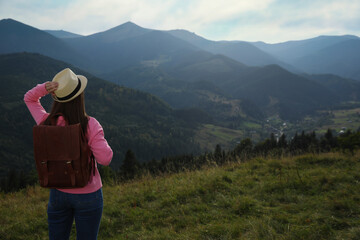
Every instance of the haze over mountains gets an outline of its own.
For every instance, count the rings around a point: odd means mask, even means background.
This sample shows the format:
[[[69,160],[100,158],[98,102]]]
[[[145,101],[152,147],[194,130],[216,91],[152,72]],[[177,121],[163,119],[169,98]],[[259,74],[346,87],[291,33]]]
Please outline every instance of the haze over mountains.
[[[211,41],[184,30],[162,31],[142,28],[133,23],[128,22],[108,30],[87,36],[82,36],[62,31],[43,31],[10,19],[0,20],[0,53],[9,53],[26,51],[40,53],[70,63],[94,74],[121,85],[137,88],[155,94],[176,108],[189,108],[193,107],[201,109],[215,118],[252,117],[259,121],[259,116],[279,115],[283,119],[298,119],[318,109],[325,108],[346,100],[358,100],[358,82],[350,79],[345,81],[340,77],[335,79],[345,85],[341,90],[333,88],[331,84],[325,84],[307,73],[335,74],[360,80],[359,72],[360,38],[353,36],[321,37],[300,41],[288,42],[276,44],[252,43],[237,41]],[[239,104],[245,100],[256,107],[259,113],[249,114]],[[225,107],[233,109],[230,111],[224,111]],[[300,72],[304,69],[309,71]]]
[[[253,43],[257,47],[271,54],[279,59],[288,63],[308,73],[329,73],[338,75],[344,77],[360,80],[359,70],[360,54],[360,37],[349,35],[344,36],[321,36],[311,39],[299,41],[291,41],[277,44]]]

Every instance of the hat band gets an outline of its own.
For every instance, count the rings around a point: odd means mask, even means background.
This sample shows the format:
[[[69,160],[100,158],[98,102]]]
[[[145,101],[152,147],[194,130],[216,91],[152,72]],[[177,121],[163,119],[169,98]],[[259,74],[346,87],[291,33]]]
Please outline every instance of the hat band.
[[[63,101],[67,100],[71,98],[80,90],[81,86],[81,82],[79,78],[77,78],[78,80],[78,84],[76,88],[68,95],[64,97],[57,97],[57,100]]]

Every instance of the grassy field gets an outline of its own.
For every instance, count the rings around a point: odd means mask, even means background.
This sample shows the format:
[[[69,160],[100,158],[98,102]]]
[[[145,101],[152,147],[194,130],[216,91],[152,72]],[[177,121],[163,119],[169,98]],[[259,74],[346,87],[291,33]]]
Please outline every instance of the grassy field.
[[[244,137],[244,132],[240,130],[236,130],[222,127],[213,125],[211,124],[204,124],[197,132],[197,133],[195,137],[196,141],[200,144],[200,147],[204,150],[209,151],[213,151],[215,148],[216,144],[219,144],[224,147],[229,149],[234,147],[235,143]]]
[[[141,179],[129,183],[105,185],[103,189],[104,195],[104,211],[99,235],[99,239],[227,239],[327,239],[360,239],[360,154],[348,156],[337,153],[319,155],[307,155],[290,158],[274,159],[255,159],[242,163],[230,163],[223,167],[210,166],[198,171],[191,171],[159,177],[145,176]],[[35,186],[17,192],[0,196],[0,239],[14,240],[19,239],[47,239],[46,209],[48,194],[48,190]],[[73,230],[71,239],[75,239]]]
[[[360,108],[356,108],[354,109],[342,110],[338,110],[332,111],[333,117],[334,118],[331,118],[332,123],[321,127],[322,128],[316,129],[316,130],[320,132],[323,131],[325,132],[328,128],[334,129],[338,131],[338,132],[344,128],[348,129],[357,130],[360,126]]]

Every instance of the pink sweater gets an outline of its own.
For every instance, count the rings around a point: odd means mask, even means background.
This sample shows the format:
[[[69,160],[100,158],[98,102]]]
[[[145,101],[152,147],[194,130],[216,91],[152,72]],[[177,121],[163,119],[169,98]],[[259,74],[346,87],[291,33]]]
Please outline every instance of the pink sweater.
[[[97,163],[104,165],[109,165],[111,161],[113,156],[113,152],[109,145],[104,137],[104,133],[102,127],[98,121],[94,117],[89,117],[87,132],[88,142],[89,146],[95,157]],[[39,84],[35,87],[27,92],[24,97],[24,100],[32,116],[38,125],[44,121],[47,117],[49,115],[42,106],[40,102],[40,98],[48,94],[47,90],[45,88],[45,83]],[[97,164],[95,164],[96,168],[95,174],[86,186],[82,188],[66,189],[57,189],[67,193],[80,194],[91,193],[96,191],[102,187],[101,178],[97,168]],[[60,116],[57,124],[61,126],[65,126],[65,120]]]

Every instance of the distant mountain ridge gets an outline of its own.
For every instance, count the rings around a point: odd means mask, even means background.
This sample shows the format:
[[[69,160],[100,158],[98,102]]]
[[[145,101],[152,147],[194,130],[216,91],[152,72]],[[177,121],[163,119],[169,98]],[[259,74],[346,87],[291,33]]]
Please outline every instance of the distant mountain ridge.
[[[82,35],[77,34],[62,30],[43,30],[46,32],[56,37],[61,39],[62,38],[69,38],[82,37]]]
[[[167,61],[174,58],[178,55],[186,54],[187,52],[196,51],[196,47],[180,39],[176,38],[171,35],[161,31],[151,30],[144,29],[132,23],[127,23],[100,33],[78,38],[64,39],[68,45],[80,52],[84,53],[87,57],[93,61],[90,65],[82,65],[91,71],[98,74],[102,74],[114,71],[126,67],[141,64],[148,61],[159,62]]]
[[[265,52],[254,46],[250,43],[242,41],[212,41],[208,40],[188,31],[184,30],[170,30],[169,33],[190,43],[206,51],[210,52],[214,54],[221,54],[231,58],[235,60],[250,66],[262,66],[272,64],[277,64],[286,68],[292,69],[294,68],[287,64],[280,61],[269,54]]]
[[[352,39],[337,43],[322,49],[312,54],[299,58],[294,61],[294,64],[307,72],[319,74],[324,72],[341,76],[348,78],[360,80],[360,39]]]
[[[286,61],[293,61],[293,60],[310,54],[330,46],[347,40],[354,39],[359,39],[359,37],[351,35],[345,35],[343,36],[321,36],[313,38],[303,40],[289,41],[283,42],[281,43],[269,44],[262,42],[253,42],[252,44],[257,47],[277,57]]]
[[[342,36],[320,36],[315,38],[297,41],[290,41],[282,43],[272,44],[266,44],[262,42],[251,43],[266,52],[275,56],[281,60],[289,63],[295,67],[305,72],[320,74],[322,73],[327,74],[327,73],[334,74],[344,77],[360,80],[360,46],[360,38],[352,35],[346,35]]]
[[[87,38],[99,40],[105,43],[116,42],[117,42],[124,39],[136,37],[147,33],[154,30],[143,28],[129,21],[118,26],[112,28],[105,31],[89,35],[83,37]]]

